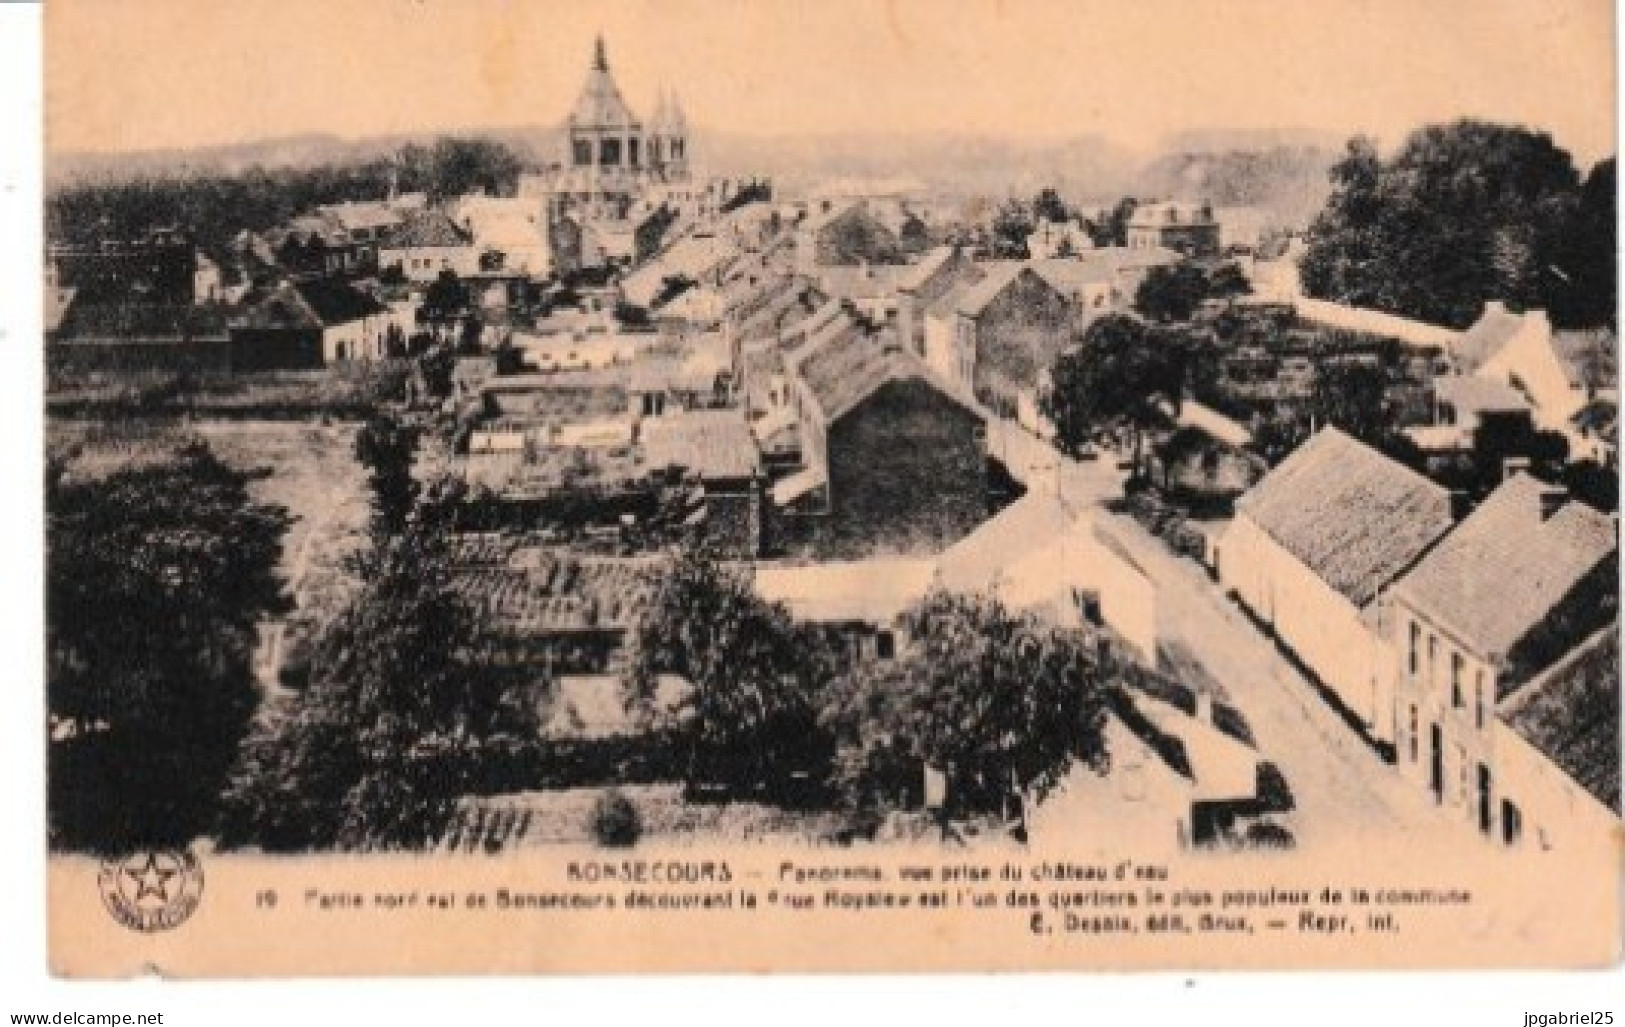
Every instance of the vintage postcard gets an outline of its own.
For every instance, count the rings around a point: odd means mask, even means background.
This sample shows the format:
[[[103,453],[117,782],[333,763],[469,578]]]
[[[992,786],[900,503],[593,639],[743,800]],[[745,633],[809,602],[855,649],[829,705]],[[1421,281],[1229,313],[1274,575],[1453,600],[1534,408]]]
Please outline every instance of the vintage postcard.
[[[1605,967],[1619,961],[1621,872],[1614,6],[1604,0],[834,0],[485,0],[53,0],[46,6],[45,461],[49,899],[51,968],[66,977],[689,971]]]

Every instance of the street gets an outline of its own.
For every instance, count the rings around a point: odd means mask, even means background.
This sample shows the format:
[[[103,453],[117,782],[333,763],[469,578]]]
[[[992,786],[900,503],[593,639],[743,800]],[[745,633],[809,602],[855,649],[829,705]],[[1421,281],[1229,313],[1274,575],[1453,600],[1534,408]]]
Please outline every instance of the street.
[[[1108,512],[1103,503],[1122,494],[1122,474],[1115,455],[1104,451],[1096,461],[1072,460],[1009,422],[989,419],[989,447],[1028,488],[1058,488],[1079,514],[1106,520],[1156,586],[1158,629],[1162,642],[1181,645],[1225,689],[1251,725],[1263,759],[1273,762],[1285,776],[1297,803],[1289,824],[1300,847],[1370,842],[1370,830],[1474,833],[1470,823],[1444,810],[1369,747],[1317,693],[1313,686],[1224,594],[1195,561],[1178,556],[1129,517]]]

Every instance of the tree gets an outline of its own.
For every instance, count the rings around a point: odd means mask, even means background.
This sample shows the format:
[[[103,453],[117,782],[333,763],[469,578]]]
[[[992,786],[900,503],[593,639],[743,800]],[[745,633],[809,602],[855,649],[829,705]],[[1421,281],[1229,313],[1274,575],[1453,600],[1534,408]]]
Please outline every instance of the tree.
[[[535,683],[518,681],[489,662],[475,613],[453,586],[444,539],[448,505],[435,496],[421,505],[404,535],[382,539],[365,560],[361,594],[320,636],[313,652],[310,685],[301,693],[280,698],[260,720],[242,748],[227,794],[221,842],[228,847],[258,846],[268,851],[421,849],[437,841],[450,823],[458,798],[474,789],[492,760],[505,759],[539,730]]]
[[[374,416],[356,435],[355,456],[368,471],[373,495],[373,530],[376,535],[396,535],[403,530],[419,489],[411,474],[418,441],[417,429],[402,424],[389,414],[381,413]]]
[[[1046,187],[1037,194],[1032,203],[1032,213],[1034,218],[1056,223],[1067,222],[1070,218],[1070,213],[1065,203],[1055,189]]]
[[[1060,354],[1050,376],[1050,386],[1041,401],[1046,415],[1056,427],[1056,441],[1068,454],[1081,455],[1099,430],[1125,425],[1135,431],[1135,469],[1139,472],[1143,432],[1168,422],[1162,403],[1177,406],[1183,393],[1184,359],[1175,346],[1168,345],[1170,337],[1127,315],[1106,315],[1093,322],[1078,342]]]
[[[1386,397],[1387,383],[1386,375],[1380,367],[1356,363],[1332,363],[1320,366],[1316,372],[1310,403],[1310,410],[1315,429],[1328,425],[1334,425],[1352,436],[1372,445],[1377,445],[1390,430],[1390,419]]]
[[[1151,268],[1136,291],[1134,301],[1135,309],[1150,320],[1162,323],[1189,321],[1198,306],[1209,294],[1210,289],[1208,277],[1202,269],[1190,264],[1180,263]]]
[[[468,309],[471,303],[468,288],[460,279],[454,270],[445,267],[425,290],[422,311],[424,320],[437,325],[453,322]]]
[[[1124,197],[1098,223],[1090,222],[1088,226],[1093,241],[1097,247],[1119,247],[1127,245],[1127,226],[1138,206],[1138,201],[1131,197]]]
[[[1307,294],[1461,328],[1477,319],[1486,300],[1501,299],[1518,308],[1547,306],[1558,280],[1553,273],[1560,236],[1577,202],[1578,175],[1570,158],[1544,132],[1463,119],[1447,125],[1430,125],[1412,134],[1397,154],[1382,162],[1369,139],[1353,139],[1344,158],[1332,170],[1333,192],[1311,228],[1309,247],[1300,265]]]
[[[1596,165],[1587,177],[1572,215],[1558,245],[1553,272],[1556,279],[1549,303],[1553,322],[1561,327],[1617,326],[1616,160],[1611,157]]]
[[[992,256],[996,259],[1028,259],[1027,240],[1034,230],[1033,220],[1025,205],[1014,199],[1004,202],[995,214],[991,224],[991,238]]]
[[[1207,283],[1207,297],[1226,300],[1253,293],[1251,283],[1238,264],[1232,262],[1220,265],[1209,277]]]
[[[59,473],[47,493],[47,693],[50,728],[49,830],[53,846],[113,853],[148,847],[183,846],[214,827],[224,777],[260,700],[251,670],[258,623],[289,608],[276,570],[289,517],[283,509],[252,502],[248,476],[224,465],[201,443],[152,466],[121,470],[99,480],[76,480]]]
[[[1103,773],[1109,764],[1104,735],[1111,668],[1098,640],[1080,630],[1062,628],[1033,614],[1013,614],[992,597],[937,592],[925,597],[903,616],[907,643],[894,660],[857,665],[831,688],[824,718],[840,744],[839,766],[853,803],[861,807],[896,791],[895,777],[930,765],[950,777],[952,802],[961,812],[1010,812],[1028,798],[1041,799],[1078,763]]]
[[[669,567],[633,631],[628,689],[645,706],[655,697],[660,674],[678,675],[694,686],[682,709],[691,741],[690,784],[709,780],[733,785],[760,785],[793,762],[792,754],[806,753],[816,718],[816,695],[831,666],[818,647],[816,635],[797,626],[783,607],[767,603],[755,594],[743,572],[722,566],[700,551],[688,551]]]

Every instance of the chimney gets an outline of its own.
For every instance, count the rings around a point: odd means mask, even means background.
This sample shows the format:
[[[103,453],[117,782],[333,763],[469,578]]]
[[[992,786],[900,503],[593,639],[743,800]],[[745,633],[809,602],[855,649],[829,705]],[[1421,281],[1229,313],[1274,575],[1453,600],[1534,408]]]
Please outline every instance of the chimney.
[[[1462,489],[1454,489],[1449,492],[1450,513],[1452,520],[1458,522],[1466,517],[1472,511],[1472,503],[1469,493]]]
[[[1212,725],[1213,721],[1213,698],[1211,693],[1205,690],[1195,690],[1194,695],[1194,719],[1200,723]]]
[[[1503,481],[1507,481],[1519,474],[1530,472],[1531,462],[1528,457],[1520,456],[1509,456],[1503,460]]]
[[[1483,316],[1488,317],[1498,315],[1504,315],[1508,313],[1505,303],[1499,300],[1489,300],[1485,302]]]

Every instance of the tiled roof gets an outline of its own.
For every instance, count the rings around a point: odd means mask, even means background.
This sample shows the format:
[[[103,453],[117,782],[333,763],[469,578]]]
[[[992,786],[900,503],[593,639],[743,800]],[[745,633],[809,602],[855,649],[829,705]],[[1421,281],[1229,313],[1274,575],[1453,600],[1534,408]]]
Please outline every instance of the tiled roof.
[[[1602,630],[1550,669],[1501,702],[1498,712],[1507,726],[1553,762],[1603,804],[1618,813],[1621,809],[1619,626],[1617,622]]]
[[[1136,250],[1123,247],[1109,247],[1082,252],[1072,258],[1053,258],[1034,260],[1029,265],[1042,277],[1060,291],[1067,293],[1087,285],[1110,283],[1126,270],[1171,265],[1184,259],[1177,253],[1161,247]]]
[[[1505,482],[1396,585],[1395,591],[1485,657],[1504,656],[1550,615],[1583,578],[1616,551],[1617,543],[1612,519],[1580,502],[1569,502],[1543,516],[1543,499],[1553,488],[1524,473]]]
[[[823,415],[824,423],[830,425],[888,382],[913,379],[924,381],[961,405],[980,420],[981,414],[953,389],[938,380],[919,359],[899,345],[886,333],[872,334],[848,316],[842,321],[830,323],[793,362],[793,373],[804,382]]]
[[[643,420],[640,430],[645,463],[652,468],[681,467],[706,480],[750,478],[760,469],[760,456],[756,442],[740,410],[734,409],[689,411],[671,416]]]
[[[425,210],[412,213],[408,220],[391,234],[388,245],[394,248],[418,248],[465,247],[471,244],[470,235],[457,225],[443,212],[435,210]]]
[[[1237,516],[1245,516],[1357,608],[1365,607],[1387,583],[1409,566],[1451,527],[1450,494],[1434,483],[1334,428],[1326,428],[1300,447],[1236,502]]]
[[[630,628],[653,593],[660,559],[578,556],[534,545],[520,536],[491,534],[465,534],[453,536],[452,587],[474,605],[490,627],[519,635],[595,628],[617,630]]]

